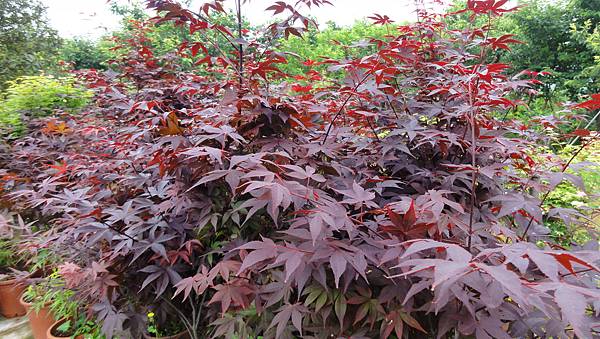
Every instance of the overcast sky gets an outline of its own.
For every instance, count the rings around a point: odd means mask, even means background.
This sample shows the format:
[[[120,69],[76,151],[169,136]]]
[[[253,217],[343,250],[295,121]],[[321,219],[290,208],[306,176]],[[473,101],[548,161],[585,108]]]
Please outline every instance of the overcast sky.
[[[106,0],[41,0],[48,8],[47,12],[51,25],[58,30],[60,35],[64,37],[70,37],[79,36],[91,38],[96,38],[108,31],[115,30],[119,25],[119,18],[111,13]],[[330,20],[340,25],[349,25],[355,21],[375,13],[384,14],[399,22],[415,19],[413,0],[333,0],[334,7],[328,6],[313,10],[309,13],[317,17],[318,22],[323,23]],[[243,8],[245,15],[251,22],[259,24],[272,19],[270,12],[266,13],[264,9],[276,1],[274,0],[253,0]],[[116,0],[120,2],[125,2],[128,0]],[[205,1],[198,0],[195,2],[200,3]],[[295,1],[287,0],[288,4]]]

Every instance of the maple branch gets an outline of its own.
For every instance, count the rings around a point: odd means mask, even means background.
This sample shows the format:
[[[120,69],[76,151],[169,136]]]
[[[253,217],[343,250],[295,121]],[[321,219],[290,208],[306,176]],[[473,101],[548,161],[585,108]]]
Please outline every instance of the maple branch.
[[[571,157],[568,161],[563,167],[560,173],[564,173],[569,167],[574,160],[580,153],[586,147],[590,144],[591,144],[591,140],[590,142],[582,144],[582,145]],[[531,226],[534,219],[534,218],[535,217],[531,216],[523,234],[521,237],[522,241],[526,239],[527,235],[528,232]],[[540,209],[548,197],[550,193],[554,191],[555,188],[547,191],[543,197],[539,205]]]
[[[399,117],[396,110],[391,101],[389,98],[389,97],[386,93],[385,97],[396,118],[397,119],[399,119]]]
[[[161,294],[160,298],[177,313],[180,319],[184,324],[188,332],[194,339],[197,338],[196,331],[196,330],[193,326],[189,321],[184,313],[181,311],[172,303],[166,298],[162,295]]]
[[[590,120],[584,128],[586,130],[588,130],[598,117],[600,117],[600,110],[598,110],[598,111],[592,119],[590,119]],[[580,137],[578,136],[577,136],[568,144],[569,146],[574,144],[578,141]],[[579,126],[578,127],[579,129]]]
[[[380,139],[376,132],[376,131],[371,121],[367,116],[366,118],[367,122],[373,133],[378,143],[379,141],[380,143]]]
[[[244,66],[243,65],[244,59],[242,39],[243,39],[242,30],[242,19],[241,4],[241,0],[236,0],[237,21],[238,39],[240,40],[238,46],[238,79],[240,88],[238,93],[238,97],[241,97],[241,92],[243,85],[243,70]]]
[[[232,63],[228,55],[219,47],[218,43],[208,36],[205,32],[201,32],[202,37],[211,44],[214,49],[230,64]],[[213,30],[223,37],[233,48],[237,47],[235,43],[231,40],[229,36],[220,30],[218,28],[217,30]],[[189,11],[198,18],[204,21],[210,25],[214,25],[208,19],[201,14],[193,11]],[[238,71],[236,67],[233,68],[236,72]],[[242,76],[239,73],[238,76]]]
[[[378,143],[379,142],[381,141],[379,137],[376,132],[376,130],[374,126],[374,117],[372,122],[368,116],[365,117],[367,122],[371,130],[374,135],[374,136]],[[358,101],[359,100],[361,106],[364,106],[363,102],[359,97]]]
[[[564,277],[572,275],[576,275],[581,273],[585,273],[590,271],[594,271],[596,269],[590,268],[586,269],[582,269],[578,271],[572,271],[574,272],[560,274],[560,277]]]
[[[199,327],[199,324],[202,319],[202,315],[203,305],[204,305],[207,294],[206,292],[202,294],[202,299],[199,305],[199,309],[197,314],[194,320],[194,324],[195,328]],[[194,304],[193,303],[190,298],[190,304]]]
[[[478,172],[476,160],[476,153],[477,149],[476,140],[477,139],[475,130],[476,126],[476,110],[472,110],[470,115],[471,143],[471,163],[473,168],[471,178],[471,206],[469,220],[469,231],[467,247],[471,251],[473,230],[474,218],[475,202],[477,198],[476,190],[477,182],[477,176]],[[469,87],[470,104],[472,108],[474,104],[471,82],[469,82]],[[476,83],[475,88],[478,88],[479,84],[479,78]]]
[[[473,168],[471,178],[471,206],[469,220],[469,234],[467,247],[470,252],[471,251],[474,219],[474,213],[477,196],[476,192],[478,172],[476,158],[477,145],[476,144],[477,139],[476,132],[476,115],[477,111],[473,109],[470,116],[471,138],[471,163]],[[469,81],[469,98],[471,108],[475,103],[473,97],[473,89],[478,91],[481,78],[478,77],[475,84],[475,88],[471,87],[472,81]],[[482,64],[487,53],[488,49],[483,44],[480,54],[479,65],[475,65],[474,72],[479,69]],[[488,12],[488,24],[485,37],[484,38],[484,43],[487,43],[491,27],[491,14]]]
[[[338,111],[334,116],[327,129],[324,139],[321,144],[323,145],[325,144],[334,124],[336,119],[339,117],[352,97],[354,96],[356,91],[366,80],[370,74],[367,72],[363,78],[355,85],[352,91],[348,96]]]
[[[134,242],[139,242],[138,240],[132,237],[121,230],[118,229],[100,220],[98,221],[110,229],[118,233],[119,234],[128,238]]]

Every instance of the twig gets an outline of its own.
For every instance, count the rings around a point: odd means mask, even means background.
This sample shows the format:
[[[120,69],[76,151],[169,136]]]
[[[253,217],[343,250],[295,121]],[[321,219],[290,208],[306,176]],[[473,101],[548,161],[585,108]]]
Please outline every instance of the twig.
[[[352,91],[348,96],[338,111],[334,116],[328,127],[322,143],[322,145],[326,143],[328,137],[335,122],[335,121],[340,115],[343,111],[350,100],[355,94],[356,90],[364,83],[369,76],[370,74],[367,72],[363,78],[356,84]]]
[[[380,139],[371,121],[367,116],[366,118],[367,122],[373,133],[378,143],[379,141],[380,143]]]
[[[585,127],[584,129],[586,130],[590,128],[590,127],[596,120],[600,115],[600,111],[599,109],[595,116],[591,119]],[[572,145],[579,140],[579,136],[577,136],[567,145],[571,146]]]
[[[560,274],[560,277],[564,277],[572,275],[576,275],[582,273],[584,273],[595,270],[596,269],[590,268],[586,269],[583,269],[581,270],[568,273]]]
[[[242,19],[241,4],[241,0],[237,0],[236,2],[237,20],[238,38],[241,42],[238,45],[238,75],[239,87],[240,87],[238,95],[241,97],[241,92],[243,85],[243,67],[244,58],[243,45],[241,41],[243,38],[242,31]]]
[[[563,167],[560,173],[564,173],[569,167],[574,160],[580,153],[584,148],[588,146],[591,142],[590,142],[582,144],[582,145],[571,157],[568,161]],[[522,241],[526,239],[527,234],[531,226],[534,219],[532,215],[521,238]],[[549,195],[553,190],[550,190],[545,193],[539,205],[541,207],[544,203],[548,197]]]
[[[166,298],[165,297],[161,295],[160,298],[168,305],[178,314],[180,319],[184,324],[189,333],[192,337],[193,338],[197,338],[197,336],[195,332],[195,330],[190,323],[185,314],[181,311],[172,303]]]
[[[99,222],[106,226],[110,229],[118,233],[123,236],[127,237],[128,238],[134,242],[138,242],[140,241],[127,234],[121,230],[110,225],[100,220]]]

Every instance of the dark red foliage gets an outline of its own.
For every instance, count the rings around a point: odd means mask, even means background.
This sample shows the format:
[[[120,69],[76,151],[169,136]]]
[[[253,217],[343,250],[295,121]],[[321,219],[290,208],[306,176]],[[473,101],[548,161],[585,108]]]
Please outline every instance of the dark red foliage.
[[[178,314],[194,337],[293,337],[411,338],[474,335],[479,338],[595,336],[600,296],[597,287],[599,253],[595,242],[566,251],[551,241],[545,223],[557,217],[574,224],[582,216],[576,211],[541,207],[549,191],[565,180],[580,184],[579,178],[565,172],[570,163],[542,151],[542,147],[553,144],[561,122],[558,117],[541,117],[525,123],[495,118],[519,103],[512,94],[532,87],[537,79],[525,80],[505,74],[510,65],[485,63],[487,50],[517,42],[509,36],[488,37],[487,28],[451,32],[435,15],[424,15],[418,23],[398,27],[396,35],[370,42],[378,51],[360,59],[319,61],[347,75],[341,83],[301,85],[278,69],[286,56],[270,50],[261,40],[244,41],[242,34],[210,22],[211,13],[224,11],[222,1],[209,2],[196,14],[169,0],[147,0],[148,7],[158,11],[157,22],[170,20],[198,34],[210,29],[231,39],[231,48],[208,56],[208,41],[191,41],[178,52],[194,56],[204,75],[182,72],[175,59],[156,56],[143,40],[149,24],[139,24],[139,38],[123,42],[124,58],[113,63],[118,72],[80,74],[81,80],[96,91],[95,104],[85,114],[36,121],[29,134],[2,152],[2,188],[12,194],[12,209],[50,225],[36,236],[65,260],[59,271],[95,315],[109,336],[122,331],[141,332],[147,309],[158,307],[164,315]],[[329,1],[306,0],[295,3],[277,2],[267,10],[289,16],[266,28],[271,38],[300,34],[311,22],[298,8],[327,5]],[[502,15],[506,1],[467,1],[472,15]],[[566,120],[577,120],[577,114],[565,113]],[[594,99],[578,107],[594,108]],[[379,16],[376,21],[390,25],[388,18]]]

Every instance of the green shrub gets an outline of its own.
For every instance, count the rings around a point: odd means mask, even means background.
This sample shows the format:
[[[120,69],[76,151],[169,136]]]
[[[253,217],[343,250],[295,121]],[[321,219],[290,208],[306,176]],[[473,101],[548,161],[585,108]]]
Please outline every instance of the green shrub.
[[[74,77],[63,77],[57,78],[50,76],[42,76],[24,76],[8,82],[8,88],[0,102],[0,130],[4,130],[2,134],[9,133],[17,136],[21,134],[24,128],[24,118],[29,118],[42,117],[50,115],[56,110],[62,110],[70,113],[74,113],[87,104],[92,95],[90,91],[76,86]]]

